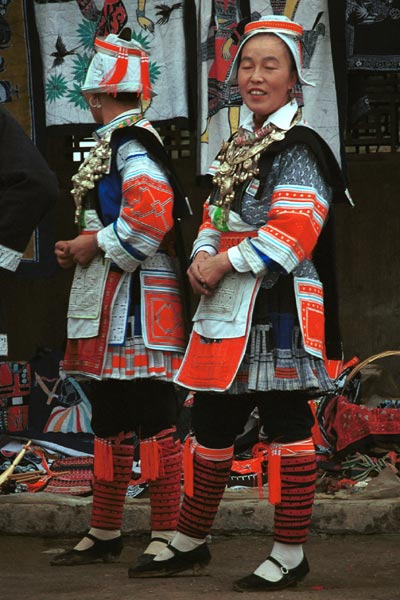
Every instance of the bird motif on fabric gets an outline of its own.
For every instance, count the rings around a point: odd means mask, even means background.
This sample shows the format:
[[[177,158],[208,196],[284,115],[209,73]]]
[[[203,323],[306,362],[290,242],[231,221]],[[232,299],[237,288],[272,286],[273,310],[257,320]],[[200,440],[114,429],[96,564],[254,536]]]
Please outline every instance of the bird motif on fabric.
[[[170,6],[163,4],[156,5],[155,8],[157,9],[155,14],[160,17],[157,21],[157,24],[162,25],[168,23],[170,19],[172,12],[182,7],[182,2],[178,2]]]
[[[80,47],[78,46],[70,50],[67,49],[60,35],[58,35],[55,46],[56,50],[50,54],[54,59],[52,68],[62,65],[66,56],[76,54],[76,50]]]

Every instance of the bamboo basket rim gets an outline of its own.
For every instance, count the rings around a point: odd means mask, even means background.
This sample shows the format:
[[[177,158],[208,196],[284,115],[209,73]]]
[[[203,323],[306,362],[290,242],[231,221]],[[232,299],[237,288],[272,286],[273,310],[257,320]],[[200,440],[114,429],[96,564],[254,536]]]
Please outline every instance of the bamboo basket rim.
[[[346,379],[345,385],[351,381],[358,372],[362,370],[365,366],[374,361],[380,358],[384,358],[389,356],[400,355],[400,350],[387,350],[389,351],[384,351],[373,355],[364,360],[359,363],[351,370]]]

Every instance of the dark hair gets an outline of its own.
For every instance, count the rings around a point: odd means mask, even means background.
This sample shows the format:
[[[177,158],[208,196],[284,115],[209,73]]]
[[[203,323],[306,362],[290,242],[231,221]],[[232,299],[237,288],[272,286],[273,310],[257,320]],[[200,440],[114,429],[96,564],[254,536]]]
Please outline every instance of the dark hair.
[[[116,100],[125,103],[134,103],[138,102],[139,98],[139,94],[136,92],[118,92],[115,97]]]

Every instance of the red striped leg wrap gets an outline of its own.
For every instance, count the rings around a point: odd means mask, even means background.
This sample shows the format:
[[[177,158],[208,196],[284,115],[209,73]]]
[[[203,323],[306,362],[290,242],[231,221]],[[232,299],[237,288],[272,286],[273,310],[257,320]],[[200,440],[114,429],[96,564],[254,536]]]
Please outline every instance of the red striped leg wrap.
[[[190,477],[189,487],[190,495],[186,491],[181,509],[177,530],[189,536],[199,539],[203,539],[209,534],[221,501],[231,469],[233,454],[233,446],[222,449],[208,449],[192,441],[185,444],[185,482],[187,487],[186,478]],[[187,468],[188,463],[191,467],[188,475]]]
[[[274,532],[274,540],[288,544],[302,544],[306,541],[311,520],[315,492],[316,472],[316,460],[314,447],[311,439],[298,442],[303,447],[296,453],[292,452],[295,444],[282,445],[282,448],[286,447],[291,448],[290,452],[281,452],[280,461],[281,501],[275,505]],[[309,450],[305,449],[309,444]]]
[[[109,530],[120,529],[121,527],[123,510],[127,489],[132,476],[132,467],[134,452],[134,448],[132,444],[121,444],[119,440],[108,440],[108,443],[112,457],[112,466],[113,478],[111,481],[95,477],[94,481],[92,513],[91,520],[91,527]]]
[[[155,437],[158,445],[159,467],[159,478],[149,481],[149,488],[151,512],[151,529],[159,531],[172,531],[176,529],[179,513],[181,494],[182,464],[182,453],[180,440],[175,440],[173,434],[177,431],[173,428],[161,432]]]

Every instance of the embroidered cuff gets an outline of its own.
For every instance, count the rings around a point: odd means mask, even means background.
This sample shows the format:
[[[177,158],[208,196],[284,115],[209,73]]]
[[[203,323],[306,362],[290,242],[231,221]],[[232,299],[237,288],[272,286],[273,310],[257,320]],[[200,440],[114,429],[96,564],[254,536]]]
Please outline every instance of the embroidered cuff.
[[[202,240],[196,240],[193,245],[191,255],[193,258],[198,251],[205,250],[213,256],[217,254],[219,249],[219,241],[214,244],[214,240],[211,238],[207,238]]]
[[[212,246],[208,245],[206,245],[202,246],[196,247],[195,251],[193,252],[191,256],[191,260],[193,260],[197,253],[203,251],[207,252],[210,256],[215,256],[217,253],[216,249]]]
[[[132,272],[141,264],[142,260],[136,259],[130,254],[123,249],[119,242],[115,233],[113,225],[110,225],[97,232],[97,239],[99,247],[105,253],[105,257],[116,263],[123,271]]]
[[[19,265],[23,255],[22,253],[12,249],[6,247],[0,244],[0,267],[1,267],[10,271],[15,271]]]
[[[248,270],[251,270],[253,274],[257,277],[265,274],[266,270],[266,266],[264,262],[258,255],[255,251],[251,244],[249,239],[244,239],[237,247],[241,254],[243,259],[246,261],[249,267]]]
[[[247,261],[245,260],[237,246],[234,246],[228,250],[228,256],[231,263],[234,268],[237,272],[247,272],[251,270]]]
[[[99,230],[96,235],[98,246],[104,253],[106,253],[105,238],[106,237],[104,233],[105,231],[105,229],[101,229],[103,230]]]

